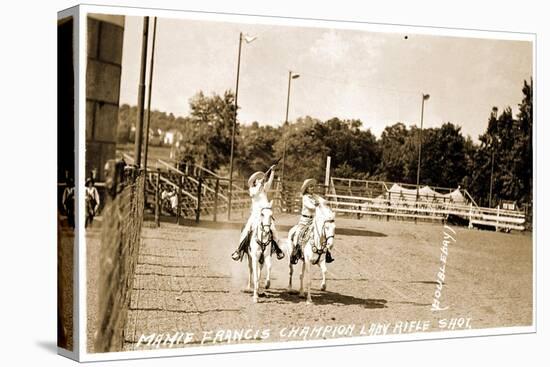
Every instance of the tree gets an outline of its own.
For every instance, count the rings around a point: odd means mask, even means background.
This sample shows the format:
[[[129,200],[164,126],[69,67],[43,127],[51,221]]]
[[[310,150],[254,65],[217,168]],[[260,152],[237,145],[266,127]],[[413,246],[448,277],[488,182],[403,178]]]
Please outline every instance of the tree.
[[[406,178],[406,167],[411,159],[411,146],[405,147],[405,143],[411,139],[410,132],[403,123],[396,123],[396,124],[386,127],[382,133],[379,145],[380,146],[381,158],[377,171],[377,175],[381,180],[397,182],[403,182]]]
[[[304,118],[299,118],[295,123],[282,125],[281,138],[275,145],[276,157],[282,157],[285,153],[285,181],[301,181],[309,177],[321,180],[324,175],[324,163],[329,150],[325,145],[323,140],[321,140],[317,137],[315,126],[322,121],[307,116]],[[285,141],[286,143],[286,154],[285,151]],[[282,161],[280,166],[282,169]]]
[[[520,183],[520,190],[518,199],[521,204],[531,204],[533,191],[533,141],[532,130],[533,126],[532,109],[532,91],[533,83],[532,78],[528,84],[525,80],[522,90],[524,96],[519,107],[519,112],[517,116],[517,128],[519,133],[513,152],[515,158],[514,163],[514,170]]]
[[[336,171],[346,175],[339,177],[362,178],[371,176],[375,171],[380,160],[380,150],[375,136],[368,130],[361,130],[362,124],[361,120],[341,120],[337,118],[333,118],[323,123],[317,123],[315,126],[315,136],[325,144],[328,149],[327,154],[331,156],[332,164]]]
[[[428,185],[455,188],[461,184],[467,172],[467,159],[465,147],[465,138],[462,136],[460,127],[449,122],[444,124],[439,128],[426,129],[423,135],[421,165],[421,183]]]
[[[258,122],[254,122],[251,126],[240,126],[240,134],[238,138],[238,149],[236,150],[235,163],[241,176],[246,177],[256,171],[264,171],[277,159],[274,147],[275,143],[280,140],[281,134],[280,129],[276,129],[270,126],[259,126]]]
[[[495,106],[489,118],[487,129],[479,138],[481,143],[474,155],[473,163],[471,191],[483,203],[490,206],[494,206],[501,200],[508,200],[515,201],[521,204],[531,204],[532,198],[532,79],[530,83],[524,82],[522,89],[524,96],[519,108],[519,112],[515,120],[510,106],[506,108],[499,114]],[[492,199],[489,203],[489,197],[491,182],[491,167],[493,167],[492,188]]]
[[[193,157],[196,162],[212,170],[217,170],[220,166],[228,164],[230,155],[232,129],[235,113],[234,94],[230,91],[226,91],[223,96],[215,94],[206,97],[202,91],[191,98],[189,102],[191,111],[189,117],[192,135],[190,140],[186,142],[189,146],[187,155]],[[236,127],[236,133],[238,133],[238,124]]]

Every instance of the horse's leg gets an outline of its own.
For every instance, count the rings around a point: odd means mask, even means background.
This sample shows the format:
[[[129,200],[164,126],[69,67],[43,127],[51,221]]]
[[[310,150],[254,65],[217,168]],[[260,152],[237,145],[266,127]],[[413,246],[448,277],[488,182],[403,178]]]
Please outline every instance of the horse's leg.
[[[264,267],[265,261],[266,263],[266,258],[265,254],[261,254],[264,255],[264,262],[262,263],[261,264],[258,260],[258,294],[259,296],[263,296],[265,293],[262,291],[260,291],[261,277],[262,272]]]
[[[304,292],[303,282],[305,273],[307,259],[305,257],[302,263],[302,267],[300,277],[300,288],[299,293],[300,297],[304,297],[305,293]]]
[[[291,261],[291,255],[293,251],[293,247],[294,245],[292,239],[292,228],[289,233],[285,248],[286,252],[289,269],[289,271],[288,288],[287,286],[288,291],[292,291],[292,283],[293,269],[293,265]]]
[[[253,266],[252,264],[253,272],[253,302],[256,303],[258,302],[259,278],[259,260],[255,251],[253,251],[253,260],[252,258]]]
[[[323,257],[320,261],[319,265],[320,265],[322,277],[321,290],[324,291],[326,290],[326,276],[327,268],[326,263],[324,258]]]
[[[307,290],[306,289],[307,294],[306,299],[306,304],[310,304],[312,303],[311,294],[311,280],[312,276],[311,275],[312,271],[311,267],[312,267],[311,261],[307,261],[306,267],[307,275],[307,282],[306,286]]]
[[[266,270],[265,289],[269,289],[270,287],[270,276],[272,264],[271,259],[271,247],[267,255],[265,257]]]
[[[289,259],[289,273],[288,288],[287,286],[288,291],[291,291],[292,289],[292,282],[293,270],[293,266]]]
[[[252,277],[253,271],[252,267],[253,265],[251,256],[249,252],[247,252],[248,268],[248,281],[246,289],[246,291],[250,292],[252,289]]]

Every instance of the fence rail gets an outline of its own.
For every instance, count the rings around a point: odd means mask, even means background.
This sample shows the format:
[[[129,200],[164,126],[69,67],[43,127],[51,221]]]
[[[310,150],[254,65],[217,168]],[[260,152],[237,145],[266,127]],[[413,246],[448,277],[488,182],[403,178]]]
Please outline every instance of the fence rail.
[[[470,227],[477,225],[492,226],[496,229],[508,229],[525,230],[525,213],[519,211],[479,207],[466,190],[440,187],[426,187],[417,189],[415,185],[400,183],[339,178],[333,177],[328,187],[318,184],[317,192],[325,194],[336,212],[361,216],[368,216],[417,220],[446,220],[452,216],[456,216],[467,222]],[[220,176],[199,166],[200,176],[195,177],[188,174],[189,168],[185,167],[184,172],[161,160],[157,160],[162,170],[158,170],[159,180],[150,179],[147,184],[151,186],[147,191],[150,196],[162,198],[162,190],[175,190],[178,196],[178,208],[169,212],[178,218],[191,217],[199,221],[202,215],[211,215],[216,222],[220,214],[227,212],[230,194],[232,211],[240,211],[244,214],[248,210],[250,201],[246,181],[234,180],[230,183],[229,179]],[[301,197],[299,192],[302,182],[293,182],[276,180],[268,195],[273,199],[274,209],[279,212],[296,213],[301,210]],[[169,206],[159,201],[159,213]],[[154,182],[159,182],[158,188],[154,188]],[[161,194],[157,195],[156,190],[160,190]],[[228,190],[231,183],[233,190]]]
[[[405,200],[396,200],[380,198],[373,198],[345,195],[327,194],[329,204],[335,212],[354,214],[361,216],[366,215],[390,218],[402,218],[428,220],[448,220],[453,215],[467,221],[470,228],[476,225],[490,226],[496,229],[525,230],[525,213],[497,208],[482,208],[471,203],[467,205],[448,202],[425,202],[421,201],[413,202]]]

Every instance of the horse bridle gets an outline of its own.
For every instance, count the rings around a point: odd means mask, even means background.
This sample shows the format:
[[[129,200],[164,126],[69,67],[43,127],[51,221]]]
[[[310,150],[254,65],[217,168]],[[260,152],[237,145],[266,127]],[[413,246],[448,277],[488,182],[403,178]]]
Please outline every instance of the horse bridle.
[[[335,237],[334,235],[327,236],[326,233],[326,229],[325,225],[328,223],[333,223],[336,221],[333,219],[329,219],[324,221],[321,228],[322,228],[322,233],[317,227],[316,222],[314,222],[314,227],[320,239],[320,243],[321,247],[320,252],[324,252],[324,251],[327,246],[328,240]],[[316,247],[314,247],[312,252],[316,253],[319,251]]]
[[[262,247],[262,250],[272,241],[271,224],[265,224],[260,220],[258,226],[260,229],[260,236],[257,236],[256,242]],[[265,207],[260,210],[260,217],[264,217],[263,211],[268,209],[271,210],[271,208],[269,207]],[[267,235],[267,241],[263,242],[259,239],[264,237],[264,235]],[[267,226],[267,230],[265,229]]]

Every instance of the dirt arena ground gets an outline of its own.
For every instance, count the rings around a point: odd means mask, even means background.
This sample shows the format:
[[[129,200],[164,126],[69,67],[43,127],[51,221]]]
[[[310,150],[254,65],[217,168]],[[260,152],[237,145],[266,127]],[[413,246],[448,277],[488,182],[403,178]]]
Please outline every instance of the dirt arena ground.
[[[402,327],[405,321],[416,321],[428,331],[441,331],[439,321],[455,318],[469,319],[468,324],[457,323],[456,328],[484,328],[532,325],[532,288],[532,238],[530,233],[499,233],[454,227],[456,243],[449,244],[444,286],[440,298],[442,307],[449,307],[444,311],[434,312],[430,310],[436,288],[444,227],[440,224],[434,224],[368,220],[337,217],[337,233],[334,254],[336,261],[329,265],[327,291],[320,291],[320,271],[315,267],[312,296],[314,305],[307,305],[298,294],[287,290],[288,268],[286,260],[274,261],[271,286],[257,304],[252,304],[251,294],[243,292],[247,278],[247,264],[231,261],[230,256],[238,240],[240,223],[178,225],[162,222],[160,229],[152,228],[152,222],[145,222],[125,337],[127,350],[205,345],[224,343],[247,343],[258,341],[277,341],[327,338],[359,335],[362,329],[367,332],[372,323],[388,324],[388,334],[407,331]],[[97,272],[97,236],[91,230],[88,245],[88,298],[89,338],[93,335],[96,318],[94,284]],[[297,218],[293,216],[277,215],[280,236],[284,237]],[[297,266],[294,276],[294,290],[299,288],[299,270]],[[151,334],[158,342],[152,343]]]
[[[73,278],[74,260],[73,256],[74,240],[74,232],[67,224],[65,219],[59,222],[58,231],[58,240],[57,247],[58,255],[57,259],[58,291],[58,295],[57,299],[58,303],[58,320],[57,327],[63,329],[58,331],[58,346],[73,351]]]

